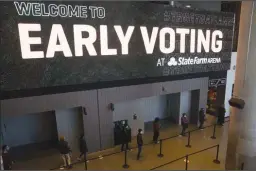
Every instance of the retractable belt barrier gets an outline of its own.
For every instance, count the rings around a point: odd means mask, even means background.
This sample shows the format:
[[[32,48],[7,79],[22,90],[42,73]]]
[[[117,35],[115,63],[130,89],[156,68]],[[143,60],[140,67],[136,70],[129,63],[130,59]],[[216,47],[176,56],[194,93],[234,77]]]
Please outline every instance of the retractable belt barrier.
[[[185,170],[188,170],[188,165],[189,161],[188,163],[189,156],[200,153],[207,150],[217,147],[216,150],[217,148],[216,153],[216,158],[212,161],[216,164],[220,164],[220,162],[218,158],[219,158],[219,143],[218,145],[212,146],[208,148],[206,148],[202,150],[192,153],[186,155],[171,161],[164,164],[158,166],[151,169],[149,170],[155,170],[162,167],[170,164],[180,160],[185,159]]]

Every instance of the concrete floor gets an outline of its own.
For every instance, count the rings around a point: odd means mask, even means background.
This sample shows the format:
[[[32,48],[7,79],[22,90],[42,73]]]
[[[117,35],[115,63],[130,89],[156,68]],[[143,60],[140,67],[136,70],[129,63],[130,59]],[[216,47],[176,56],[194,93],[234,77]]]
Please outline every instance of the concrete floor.
[[[155,145],[151,144],[143,147],[142,156],[140,161],[136,161],[137,149],[134,149],[127,154],[127,162],[129,166],[128,170],[148,170],[186,155],[215,145],[220,144],[220,151],[219,156],[220,164],[212,163],[216,156],[216,148],[211,149],[191,156],[189,156],[189,161],[188,170],[224,170],[226,149],[228,132],[228,122],[222,127],[217,127],[216,134],[217,139],[214,140],[210,138],[212,135],[213,127],[209,127],[202,130],[196,131],[191,133],[191,148],[185,147],[187,141],[187,137],[177,137],[163,141],[163,147],[162,151],[165,157],[160,158],[156,155],[159,153],[159,144]],[[114,148],[94,153],[88,155],[89,162],[87,163],[88,167],[88,170],[118,170],[123,169],[122,165],[124,164],[124,153],[120,153],[108,156],[101,159],[89,160],[95,158],[101,155],[105,155],[120,151],[120,146]],[[61,159],[57,152],[46,157],[38,158],[30,160],[17,162],[14,164],[13,169],[20,169],[29,170],[36,169],[38,170],[58,168],[61,164]],[[172,124],[169,128],[167,127],[161,130],[160,138],[167,138],[171,136],[174,136],[180,133],[180,127]],[[175,169],[184,170],[185,168],[185,159],[183,159],[159,168],[157,170],[162,170],[166,169],[171,170],[177,170]],[[145,132],[144,137],[144,142],[149,144],[152,140],[152,132]],[[207,119],[205,126],[215,123],[215,118],[207,114]],[[73,170],[84,170],[84,163],[78,163],[73,165]],[[132,147],[136,147],[136,140],[134,137],[130,146]],[[190,125],[188,130],[192,130],[197,127],[194,125]],[[74,163],[78,154],[73,154],[72,158]]]

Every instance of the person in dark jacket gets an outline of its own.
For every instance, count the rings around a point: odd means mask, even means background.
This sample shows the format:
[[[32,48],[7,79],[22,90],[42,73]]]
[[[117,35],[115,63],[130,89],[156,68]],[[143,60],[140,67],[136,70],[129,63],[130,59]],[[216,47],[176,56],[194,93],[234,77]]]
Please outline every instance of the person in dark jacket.
[[[78,159],[78,160],[82,160],[81,159],[83,155],[85,160],[86,158],[86,154],[88,151],[87,145],[85,139],[84,135],[82,134],[79,139],[80,154],[79,158]]]
[[[153,142],[157,144],[158,142],[158,138],[160,134],[160,126],[159,119],[160,118],[156,117],[153,124],[153,134],[154,132],[153,137]]]
[[[63,160],[64,163],[64,167],[68,169],[72,168],[71,163],[71,158],[70,156],[71,150],[69,146],[67,140],[66,142],[63,136],[60,137],[59,146],[59,151]]]
[[[181,119],[182,130],[181,135],[184,136],[185,136],[185,132],[188,127],[188,122],[187,115],[184,113],[183,112]]]
[[[138,130],[137,139],[138,151],[137,156],[137,160],[141,159],[140,158],[141,153],[143,144],[143,140],[142,133],[143,135],[142,129],[140,129]]]
[[[11,158],[11,154],[10,156],[9,149],[10,149],[9,146],[5,145],[3,145],[2,148],[2,157],[4,170],[12,170],[12,168],[13,160]]]
[[[125,145],[125,149],[128,150],[129,150],[129,144],[128,146],[129,141],[129,137],[127,127],[129,126],[124,122],[123,121],[122,126],[121,141],[122,139],[121,151],[124,151],[124,147]]]
[[[203,108],[201,108],[199,112],[199,122],[200,124],[199,129],[203,129],[204,122],[205,120],[205,112]]]
[[[224,123],[226,110],[225,111],[224,105],[221,105],[218,110],[218,124],[222,126],[223,126]]]

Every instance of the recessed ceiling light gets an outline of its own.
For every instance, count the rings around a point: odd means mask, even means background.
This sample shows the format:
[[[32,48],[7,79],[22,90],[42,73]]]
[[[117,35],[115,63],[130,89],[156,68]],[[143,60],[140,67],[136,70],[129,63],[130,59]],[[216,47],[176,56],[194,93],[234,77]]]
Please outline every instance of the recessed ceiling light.
[[[187,8],[191,8],[191,5],[186,5]]]

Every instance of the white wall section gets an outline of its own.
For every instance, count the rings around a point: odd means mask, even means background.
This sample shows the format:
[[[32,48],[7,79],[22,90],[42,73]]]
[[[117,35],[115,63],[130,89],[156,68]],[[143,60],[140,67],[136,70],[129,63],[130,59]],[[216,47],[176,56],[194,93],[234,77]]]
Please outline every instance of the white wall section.
[[[227,117],[231,115],[230,114],[231,109],[230,111],[231,108],[228,101],[230,100],[232,95],[232,91],[233,85],[235,81],[235,77],[236,65],[237,52],[232,52],[231,61],[230,71],[229,69],[227,72],[226,86],[225,97],[225,102],[224,102],[225,104],[226,112],[225,116]]]

